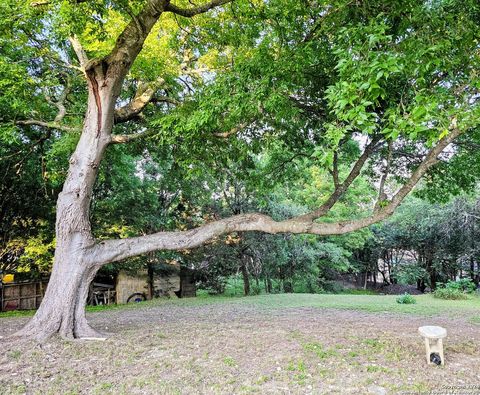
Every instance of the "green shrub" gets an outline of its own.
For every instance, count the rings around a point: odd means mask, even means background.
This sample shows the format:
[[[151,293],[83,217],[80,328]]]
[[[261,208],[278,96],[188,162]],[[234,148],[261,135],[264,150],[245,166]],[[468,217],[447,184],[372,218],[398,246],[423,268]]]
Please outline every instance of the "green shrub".
[[[454,300],[464,299],[468,299],[468,298],[467,294],[457,289],[444,287],[442,288],[437,288],[434,292],[433,294],[435,298],[447,299]]]
[[[396,299],[397,303],[402,304],[415,304],[416,302],[415,298],[411,295],[407,293],[403,294],[405,295],[400,296]]]
[[[475,283],[470,279],[468,278],[464,278],[456,281],[450,281],[446,283],[445,288],[457,290],[466,293],[472,293],[475,291],[476,287]]]
[[[476,287],[475,283],[471,279],[465,278],[455,281],[449,281],[445,284],[439,284],[439,286],[434,293],[434,297],[438,298],[455,300],[462,299],[468,299],[467,293],[468,294],[475,292]]]

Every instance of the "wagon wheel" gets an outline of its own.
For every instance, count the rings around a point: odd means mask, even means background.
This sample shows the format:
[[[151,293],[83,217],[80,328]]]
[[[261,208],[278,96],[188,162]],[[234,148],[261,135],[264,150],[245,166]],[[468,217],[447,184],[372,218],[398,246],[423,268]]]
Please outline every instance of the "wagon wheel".
[[[134,293],[128,297],[127,302],[128,303],[136,303],[144,301],[146,301],[146,295],[143,293]]]

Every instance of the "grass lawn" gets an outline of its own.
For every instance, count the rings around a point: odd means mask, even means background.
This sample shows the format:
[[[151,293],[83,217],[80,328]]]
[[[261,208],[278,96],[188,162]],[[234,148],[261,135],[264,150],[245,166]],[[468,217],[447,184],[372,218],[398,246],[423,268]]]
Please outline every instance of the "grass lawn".
[[[91,309],[88,316],[93,327],[111,333],[106,342],[64,341],[56,338],[43,345],[10,342],[6,338],[29,319],[24,314],[0,313],[0,347],[0,393],[13,394],[322,394],[381,394],[447,392],[447,386],[454,386],[463,393],[480,394],[480,298],[452,301],[436,299],[429,295],[416,296],[417,303],[412,305],[397,304],[395,296],[365,295],[340,295],[281,294],[246,297],[198,297],[193,299],[159,300],[132,305]],[[423,341],[417,334],[418,325],[441,325],[449,330],[445,344],[446,367],[426,366]]]
[[[394,295],[331,294],[285,294],[263,295],[244,297],[211,296],[206,294],[202,294],[196,298],[176,299],[159,299],[138,304],[99,306],[87,306],[87,312],[102,312],[106,310],[124,310],[141,308],[155,308],[161,306],[199,306],[218,303],[234,305],[253,306],[264,309],[312,307],[316,308],[339,309],[355,310],[371,312],[400,313],[428,316],[447,315],[452,317],[470,315],[473,321],[480,321],[480,297],[471,297],[466,300],[446,300],[435,298],[430,294],[415,295],[416,304],[400,304],[396,302],[398,296]],[[31,310],[0,312],[0,318],[15,317],[28,317],[33,315],[35,311]]]

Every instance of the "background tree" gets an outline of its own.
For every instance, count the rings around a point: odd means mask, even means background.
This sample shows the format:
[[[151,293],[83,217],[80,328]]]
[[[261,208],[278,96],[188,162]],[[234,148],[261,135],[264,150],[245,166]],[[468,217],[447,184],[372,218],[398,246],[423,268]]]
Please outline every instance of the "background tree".
[[[385,284],[396,283],[416,284],[418,289],[424,292],[427,286],[434,290],[439,283],[444,283],[448,281],[467,276],[478,285],[478,271],[477,222],[478,198],[463,196],[443,204],[427,202],[414,198],[410,198],[391,219],[372,228],[372,237],[360,251],[365,255],[373,257],[361,270],[369,270],[375,275],[380,272]]]

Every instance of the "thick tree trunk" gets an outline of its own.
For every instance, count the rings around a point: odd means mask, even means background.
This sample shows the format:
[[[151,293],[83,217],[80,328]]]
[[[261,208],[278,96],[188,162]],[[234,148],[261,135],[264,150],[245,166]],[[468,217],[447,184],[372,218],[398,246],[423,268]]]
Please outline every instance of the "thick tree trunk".
[[[79,301],[79,289],[82,281],[86,273],[86,269],[79,265],[73,262],[65,262],[62,264],[56,264],[52,273],[43,302],[34,317],[18,334],[21,335],[35,337],[41,340],[49,336],[54,333],[58,332],[63,336],[68,338],[73,337],[75,324],[75,316],[76,306]]]
[[[110,135],[113,124],[113,114],[115,98],[112,92],[112,85],[105,80],[102,71],[97,68],[88,72],[89,96],[83,131],[75,151],[71,157],[68,174],[57,202],[56,239],[56,247],[53,267],[47,290],[41,305],[33,318],[17,335],[36,338],[41,341],[58,332],[63,338],[91,337],[100,335],[88,325],[85,316],[85,308],[90,284],[101,265],[96,262],[93,250],[95,244],[89,219],[89,212],[93,188],[99,165],[110,139]]]

